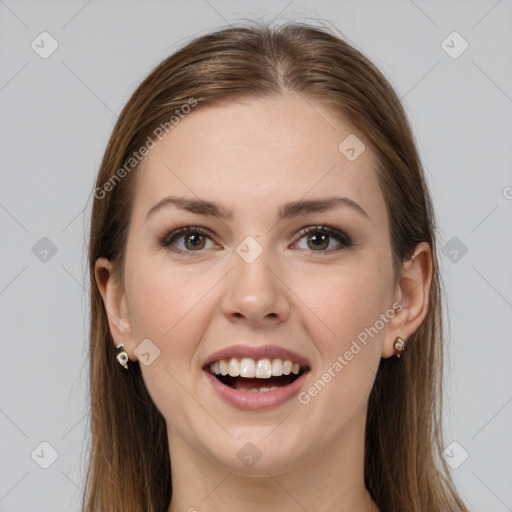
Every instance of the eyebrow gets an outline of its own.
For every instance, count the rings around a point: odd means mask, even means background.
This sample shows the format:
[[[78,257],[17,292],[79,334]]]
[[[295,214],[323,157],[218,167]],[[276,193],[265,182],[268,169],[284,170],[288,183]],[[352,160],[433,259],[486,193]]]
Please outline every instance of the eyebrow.
[[[310,213],[322,212],[340,207],[350,208],[370,220],[369,216],[362,206],[348,197],[335,197],[310,200],[302,200],[285,203],[279,210],[279,220],[291,218]],[[153,206],[146,215],[146,221],[159,210],[169,206],[174,206],[183,210],[196,214],[210,216],[228,220],[232,219],[234,215],[233,210],[226,208],[215,202],[196,198],[191,198],[176,196],[169,196],[164,198]]]

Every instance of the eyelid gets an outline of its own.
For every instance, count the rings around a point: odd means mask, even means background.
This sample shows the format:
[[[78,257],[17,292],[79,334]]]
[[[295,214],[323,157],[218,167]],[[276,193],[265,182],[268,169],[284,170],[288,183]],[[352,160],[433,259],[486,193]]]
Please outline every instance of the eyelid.
[[[182,253],[184,252],[189,253],[200,252],[202,251],[184,251],[173,246],[173,242],[178,239],[191,233],[197,233],[207,237],[215,243],[211,232],[209,229],[199,226],[186,225],[186,226],[179,227],[166,232],[166,233],[161,239],[160,237],[159,245],[166,249],[170,250],[174,252]]]
[[[297,236],[297,242],[306,235],[310,233],[323,233],[339,241],[342,245],[342,249],[332,249],[321,251],[307,250],[308,252],[313,253],[328,253],[334,252],[338,250],[348,249],[354,245],[350,236],[342,230],[325,224],[321,225],[314,225],[306,227],[300,230]]]

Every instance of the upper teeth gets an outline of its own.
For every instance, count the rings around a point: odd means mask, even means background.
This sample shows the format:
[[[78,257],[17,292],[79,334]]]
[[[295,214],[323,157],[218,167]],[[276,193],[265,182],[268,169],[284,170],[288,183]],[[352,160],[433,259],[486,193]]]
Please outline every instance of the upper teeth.
[[[212,374],[225,376],[228,375],[232,377],[261,378],[269,378],[273,376],[289,375],[290,373],[297,374],[300,372],[300,363],[294,363],[290,360],[283,360],[278,358],[271,360],[267,358],[256,360],[249,358],[233,358],[229,359],[225,359],[209,364],[209,370]]]

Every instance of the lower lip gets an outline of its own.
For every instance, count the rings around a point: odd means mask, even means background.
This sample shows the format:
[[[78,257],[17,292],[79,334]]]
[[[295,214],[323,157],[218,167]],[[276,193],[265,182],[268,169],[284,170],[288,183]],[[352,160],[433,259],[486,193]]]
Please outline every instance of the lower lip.
[[[304,383],[308,372],[304,372],[301,376],[290,384],[276,389],[264,392],[247,392],[238,390],[225,385],[219,381],[216,377],[207,370],[203,370],[207,378],[215,390],[226,403],[238,409],[248,411],[260,411],[274,408],[284,403],[297,395]]]

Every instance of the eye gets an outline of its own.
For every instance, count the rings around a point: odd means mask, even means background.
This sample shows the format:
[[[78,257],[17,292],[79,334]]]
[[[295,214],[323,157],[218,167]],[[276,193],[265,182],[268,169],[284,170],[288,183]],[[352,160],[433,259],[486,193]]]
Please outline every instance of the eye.
[[[353,244],[349,236],[345,233],[334,228],[323,225],[324,226],[315,226],[306,228],[300,232],[300,239],[305,238],[308,246],[305,250],[312,252],[331,252],[336,249],[329,248],[330,242],[334,239],[345,248],[350,248]]]
[[[198,252],[205,248],[207,239],[211,240],[209,232],[202,228],[198,227],[186,226],[175,230],[165,235],[163,239],[159,242],[161,246],[176,252]],[[184,245],[178,248],[176,243],[179,239],[183,239]]]
[[[337,229],[324,225],[322,226],[312,226],[301,230],[299,240],[306,238],[306,242],[308,246],[304,250],[311,252],[331,252],[351,247],[353,244],[349,236],[345,233]],[[187,226],[172,231],[164,236],[160,243],[161,246],[175,252],[198,252],[206,248],[207,240],[211,241],[214,246],[210,233],[206,229],[199,227]],[[330,247],[332,240],[338,241],[339,249]],[[177,242],[182,238],[183,244],[180,248]]]

